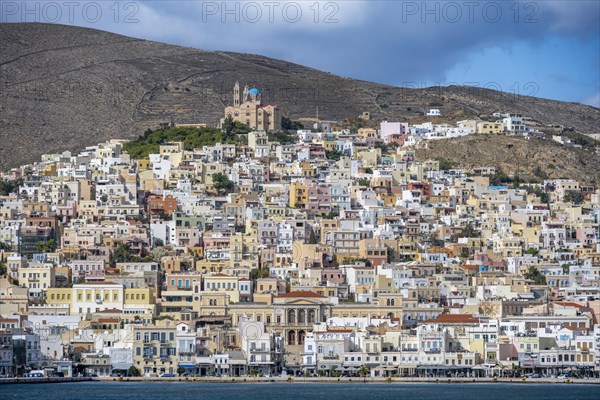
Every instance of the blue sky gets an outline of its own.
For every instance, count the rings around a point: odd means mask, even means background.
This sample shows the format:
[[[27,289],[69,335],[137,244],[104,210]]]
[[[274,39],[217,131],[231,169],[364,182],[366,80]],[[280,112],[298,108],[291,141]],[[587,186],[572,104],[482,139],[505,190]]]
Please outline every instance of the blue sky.
[[[279,58],[349,77],[400,86],[421,87],[452,84],[466,84],[500,89],[509,92],[584,103],[600,107],[600,1],[556,1],[550,0],[527,1],[501,0],[413,1],[346,0],[330,1],[304,0],[212,1],[98,1],[94,2],[44,1],[3,1],[0,5],[0,22],[44,22],[70,24],[105,30],[130,36],[209,50],[239,51]]]

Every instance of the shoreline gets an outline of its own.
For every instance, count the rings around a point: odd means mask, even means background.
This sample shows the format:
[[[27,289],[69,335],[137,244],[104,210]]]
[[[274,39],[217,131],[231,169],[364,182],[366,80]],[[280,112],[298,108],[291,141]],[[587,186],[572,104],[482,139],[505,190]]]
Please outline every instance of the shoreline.
[[[253,377],[243,377],[221,378],[212,377],[194,378],[175,377],[171,378],[153,377],[154,378],[138,377],[117,378],[113,377],[99,377],[91,378],[87,377],[57,378],[0,378],[0,385],[13,384],[69,383],[87,382],[114,383],[131,383],[135,382],[162,383],[266,383],[293,383],[316,384],[320,383],[337,384],[351,383],[364,384],[431,384],[435,383],[444,384],[479,384],[483,383],[490,384],[498,383],[507,384],[568,384],[591,385],[600,385],[600,379],[561,379],[539,378],[422,378],[385,378],[381,377],[375,378],[333,378],[321,377],[317,378],[295,377],[275,377],[271,378]]]

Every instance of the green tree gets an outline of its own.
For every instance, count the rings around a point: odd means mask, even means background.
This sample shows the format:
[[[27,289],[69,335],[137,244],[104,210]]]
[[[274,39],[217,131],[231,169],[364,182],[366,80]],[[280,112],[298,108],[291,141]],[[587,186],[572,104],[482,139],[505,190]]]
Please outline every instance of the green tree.
[[[131,377],[137,377],[141,376],[139,369],[132,365],[127,371],[127,375]]]
[[[288,144],[295,143],[298,139],[297,134],[286,131],[281,131],[283,132],[269,132],[268,135],[268,140],[272,142],[276,142],[282,144]]]
[[[234,188],[234,184],[225,174],[221,173],[216,173],[212,175],[213,187],[218,193],[223,194],[232,192]]]
[[[527,249],[526,254],[528,254],[534,256],[538,255],[539,252],[540,251],[532,247]]]
[[[489,182],[491,186],[497,186],[501,185],[505,183],[512,183],[512,179],[506,174],[500,170],[498,170],[494,175],[490,176]]]
[[[5,196],[18,191],[18,187],[23,184],[23,179],[19,178],[19,179],[12,181],[14,180],[0,180],[0,194],[1,196]]]
[[[289,118],[285,117],[282,117],[282,129],[288,131],[295,131],[299,130],[304,129],[304,125],[301,123],[297,121],[293,121]]]
[[[322,214],[322,217],[325,219],[333,219],[337,217],[339,217],[339,209],[335,208],[328,213]]]
[[[514,180],[513,178],[513,183],[512,187],[515,189],[519,189],[521,185],[522,180],[521,179],[518,175],[515,175]]]
[[[181,367],[178,367],[176,371],[179,376],[181,376],[184,372],[185,374],[185,369]]]
[[[48,240],[43,242],[37,242],[35,246],[37,252],[53,252],[55,251],[57,247],[55,242],[52,238]]]
[[[131,251],[131,247],[127,244],[119,244],[112,253],[112,266],[114,266],[118,263],[129,262],[140,261],[140,257],[134,255]]]
[[[370,373],[370,371],[368,367],[364,365],[362,365],[358,371],[359,376],[364,377],[368,376]]]
[[[524,275],[525,278],[534,281],[536,285],[545,285],[546,283],[546,277],[534,266],[530,266],[527,271]]]
[[[570,202],[577,205],[583,203],[584,199],[584,195],[581,191],[571,190],[565,193],[563,200],[565,202]]]
[[[442,157],[436,157],[434,160],[438,161],[440,170],[448,170],[453,169],[456,165],[455,163],[449,160]]]
[[[235,123],[231,115],[228,115],[224,120],[223,124],[222,125],[222,130],[227,134],[232,134],[233,130],[235,127]]]
[[[225,119],[222,126],[222,130],[228,140],[230,140],[238,134],[248,134],[251,130],[250,128],[239,121],[234,121],[232,117],[229,114]]]
[[[257,279],[266,278],[270,276],[270,272],[268,268],[255,268],[250,271],[250,278],[252,281],[256,281]]]
[[[336,150],[326,150],[326,158],[329,160],[336,160],[334,161],[340,160],[343,155],[345,155],[341,152]]]
[[[369,187],[371,182],[369,179],[365,178],[361,178],[356,181],[356,182],[358,186],[364,186]]]
[[[195,128],[178,127],[170,128],[166,126],[154,131],[148,130],[136,140],[128,142],[124,145],[124,150],[130,154],[133,159],[147,159],[150,154],[158,153],[161,144],[173,142],[182,142],[185,150],[191,150],[205,146],[211,146],[218,142],[222,143],[239,144],[243,144],[247,143],[247,137],[241,134],[250,132],[249,128],[237,121],[233,121],[233,126],[223,130],[209,127]]]

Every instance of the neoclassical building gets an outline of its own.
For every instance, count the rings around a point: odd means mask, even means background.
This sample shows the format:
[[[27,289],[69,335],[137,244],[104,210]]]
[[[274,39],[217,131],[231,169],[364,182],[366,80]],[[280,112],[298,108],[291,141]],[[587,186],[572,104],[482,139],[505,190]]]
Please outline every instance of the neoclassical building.
[[[312,331],[316,323],[325,322],[331,317],[348,318],[368,318],[385,317],[394,318],[398,321],[402,321],[402,294],[379,294],[377,301],[369,303],[350,303],[336,304],[332,299],[313,292],[300,290],[270,297],[266,302],[242,303],[232,303],[229,296],[223,292],[206,292],[194,294],[193,310],[198,311],[198,315],[229,320],[232,327],[236,327],[241,317],[248,318],[252,321],[264,322],[267,332],[277,334],[283,338],[285,350],[285,362],[292,369],[301,367],[305,339],[308,333]]]
[[[239,121],[254,130],[263,131],[274,131],[281,130],[281,116],[280,111],[277,105],[265,104],[262,103],[262,94],[260,90],[256,88],[250,88],[246,85],[242,93],[240,93],[240,86],[238,81],[234,84],[233,104],[225,108],[225,117],[231,116],[234,121]]]

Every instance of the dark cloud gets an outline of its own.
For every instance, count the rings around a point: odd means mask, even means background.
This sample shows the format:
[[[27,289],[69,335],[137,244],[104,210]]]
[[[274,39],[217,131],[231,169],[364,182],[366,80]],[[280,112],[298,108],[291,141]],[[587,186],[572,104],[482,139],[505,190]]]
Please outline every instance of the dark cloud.
[[[102,3],[105,18],[93,23],[76,13],[73,23],[137,37],[211,50],[223,50],[262,54],[295,62],[349,77],[397,85],[403,82],[444,82],[446,73],[473,53],[489,47],[501,47],[508,51],[516,44],[526,43],[534,46],[552,35],[567,36],[587,40],[598,37],[600,30],[600,1],[542,1],[520,2],[499,0],[495,1],[397,1],[345,0],[330,2],[306,1],[227,1],[147,1],[133,2],[136,8],[122,9],[117,18],[109,8],[113,3]],[[135,23],[126,23],[126,14],[134,11]],[[18,20],[19,16],[3,14],[2,20]],[[590,62],[597,62],[597,54],[589,54]]]

